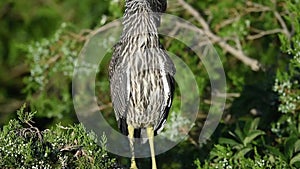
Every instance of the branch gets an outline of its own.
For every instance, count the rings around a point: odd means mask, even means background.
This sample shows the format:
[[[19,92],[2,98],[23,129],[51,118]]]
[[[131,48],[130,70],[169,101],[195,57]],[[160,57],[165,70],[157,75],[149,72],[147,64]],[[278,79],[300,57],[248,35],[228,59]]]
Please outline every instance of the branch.
[[[200,31],[202,31],[206,34],[211,41],[216,42],[217,42],[219,46],[230,53],[245,64],[249,66],[250,66],[253,71],[258,71],[260,68],[260,63],[255,59],[253,59],[245,55],[243,51],[231,46],[223,39],[212,32],[208,24],[203,18],[200,14],[200,13],[187,3],[183,0],[178,0],[178,1],[186,11],[188,11],[201,25],[203,29],[203,30],[200,29]],[[193,29],[195,29],[190,27],[192,26],[187,25],[186,24],[187,28]]]
[[[242,15],[232,18],[227,19],[223,21],[219,24],[216,25],[214,30],[217,32],[222,28],[235,22],[239,20],[241,20],[239,19],[243,16]]]
[[[177,23],[175,27],[170,33],[170,35],[172,38],[175,34],[176,36],[176,34],[179,30],[179,27]],[[171,42],[171,40],[168,40],[165,45],[166,49],[167,48],[170,46]]]
[[[261,5],[261,4],[249,1],[247,1],[246,4],[248,7],[249,8],[246,8],[247,13],[258,12],[262,12],[271,11],[271,8],[267,6]]]
[[[209,25],[207,23],[197,10],[196,10],[191,6],[183,0],[178,0],[178,1],[182,6],[185,9],[192,15],[195,17],[195,18],[201,25],[205,31],[210,31]]]
[[[261,31],[257,34],[253,35],[248,35],[247,38],[249,40],[253,40],[258,39],[264,36],[278,33],[284,33],[284,30],[280,29],[271,29],[273,30]]]
[[[288,29],[286,24],[281,16],[278,12],[279,11],[274,11],[274,14],[281,26],[283,30],[283,33],[288,37],[290,37],[290,33]]]
[[[258,71],[260,68],[260,63],[255,59],[253,59],[245,55],[243,51],[239,50],[237,50],[237,49],[222,41],[218,43],[220,44],[219,45],[224,49],[233,55],[238,59],[240,60],[247,65],[250,66],[253,71]]]
[[[253,7],[252,10],[248,10],[251,8],[246,9],[250,12],[258,12],[273,11],[274,14],[282,29],[282,30],[279,31],[278,29],[271,30],[269,31],[265,31],[266,35],[265,33],[263,36],[271,34],[280,33],[280,32],[284,34],[288,37],[292,36],[291,35],[289,30],[284,20],[281,15],[280,15],[278,11],[274,10],[267,6],[249,1],[246,2],[247,6],[249,6]],[[273,0],[272,2],[276,7],[276,0]],[[259,38],[259,35],[256,36]]]
[[[91,32],[90,32],[89,36],[91,36],[91,37],[99,33],[99,32],[103,32],[112,28],[115,27],[121,26],[121,22],[122,21],[116,20],[114,21],[102,26],[99,28]]]

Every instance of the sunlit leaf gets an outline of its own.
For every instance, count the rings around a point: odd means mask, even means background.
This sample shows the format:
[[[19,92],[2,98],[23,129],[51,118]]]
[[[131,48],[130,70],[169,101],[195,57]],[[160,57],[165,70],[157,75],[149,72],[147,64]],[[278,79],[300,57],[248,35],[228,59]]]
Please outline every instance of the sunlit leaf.
[[[265,134],[265,132],[260,130],[252,130],[254,131],[250,131],[248,135],[247,135],[243,141],[243,144],[246,145],[253,141],[255,138],[261,135]]]
[[[299,152],[300,150],[300,140],[297,140],[294,145],[294,152]]]
[[[300,153],[299,153],[293,157],[290,161],[290,165],[292,165],[296,163],[296,162],[300,162]]]
[[[246,147],[244,148],[239,151],[238,152],[236,156],[236,158],[241,158],[245,156],[246,154],[252,150],[253,150],[253,147]]]

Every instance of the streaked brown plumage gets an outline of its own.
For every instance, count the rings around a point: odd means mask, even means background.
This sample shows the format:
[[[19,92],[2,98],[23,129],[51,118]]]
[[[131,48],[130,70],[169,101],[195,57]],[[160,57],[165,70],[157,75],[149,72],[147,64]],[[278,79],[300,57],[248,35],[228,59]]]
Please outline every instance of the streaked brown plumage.
[[[175,68],[173,63],[160,43],[157,30],[160,23],[160,14],[155,12],[164,12],[166,9],[166,0],[126,0],[126,9],[124,15],[123,26],[123,31],[119,42],[115,45],[112,58],[109,67],[110,84],[112,101],[117,121],[122,134],[129,135],[131,141],[132,155],[133,156],[131,168],[136,168],[134,158],[133,141],[133,137],[149,138],[151,153],[154,153],[153,140],[153,136],[157,134],[163,127],[168,115],[172,103],[174,88],[174,83]],[[152,166],[156,169],[154,154],[151,154],[153,163]]]

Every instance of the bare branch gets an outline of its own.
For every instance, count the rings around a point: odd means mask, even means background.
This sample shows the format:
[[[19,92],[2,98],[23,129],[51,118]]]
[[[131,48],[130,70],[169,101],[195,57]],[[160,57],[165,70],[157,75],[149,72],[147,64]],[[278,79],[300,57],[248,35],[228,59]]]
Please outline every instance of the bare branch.
[[[227,19],[223,21],[219,24],[217,24],[214,30],[218,32],[220,29],[237,21],[241,19],[239,18],[243,17],[241,15],[233,18],[231,18]]]
[[[271,29],[273,30],[261,31],[257,34],[253,35],[248,35],[247,38],[249,40],[253,40],[261,38],[264,36],[274,34],[280,33],[284,33],[284,30],[280,29]]]
[[[281,26],[283,30],[283,33],[288,37],[290,37],[290,33],[285,22],[282,17],[278,12],[279,11],[274,11],[274,14]]]
[[[115,21],[109,23],[103,26],[98,29],[94,30],[95,31],[90,32],[89,36],[91,36],[91,37],[99,33],[99,32],[103,32],[110,29],[114,27],[117,27],[121,25],[121,22],[119,20],[115,20]]]
[[[239,39],[237,36],[234,40],[236,44],[236,46],[238,50],[242,50],[242,47],[240,39]]]
[[[250,58],[249,57],[245,55],[243,51],[231,46],[223,39],[212,32],[208,24],[200,14],[197,10],[196,10],[190,5],[183,0],[178,0],[178,1],[186,11],[188,11],[201,25],[203,29],[196,29],[192,27],[189,25],[183,25],[182,23],[182,26],[184,26],[187,28],[192,29],[196,31],[204,32],[212,42],[216,42],[219,46],[230,53],[245,64],[251,67],[252,70],[257,71],[260,69],[260,64],[257,60]]]
[[[246,11],[249,13],[254,12],[262,12],[271,11],[272,9],[270,7],[262,5],[263,4],[259,4],[251,1],[247,1],[246,4],[248,7],[247,9],[246,7]]]
[[[61,56],[62,55],[57,55],[59,54],[55,55],[55,56],[50,58],[46,63],[48,65],[54,64]]]
[[[265,32],[268,32],[270,34],[274,34],[273,31],[276,33],[283,33],[287,36],[290,37],[290,32],[284,20],[278,11],[274,10],[267,6],[249,1],[248,1],[245,3],[249,6],[253,6],[252,7],[256,8],[256,10],[254,9],[248,8],[247,10],[250,12],[258,12],[273,11],[274,14],[276,18],[281,26],[282,30],[278,32],[276,32],[276,29],[268,31]],[[272,2],[275,6],[277,4],[276,0],[272,0]],[[265,36],[264,34],[263,36]],[[259,35],[258,36],[259,38]]]
[[[98,110],[100,111],[105,109],[110,108],[112,107],[112,103],[110,102],[111,103],[104,104],[99,106]]]
[[[210,31],[209,25],[207,23],[197,10],[196,10],[191,6],[183,0],[178,0],[180,4],[181,4],[184,9],[185,9],[192,14],[195,18],[201,25],[205,31]]]
[[[179,28],[177,24],[176,24],[175,28],[170,32],[170,35],[172,38],[175,34],[176,36],[177,31],[178,33]],[[168,40],[165,45],[167,49],[170,45],[171,43],[171,40]]]
[[[245,55],[243,51],[239,50],[237,50],[237,49],[222,41],[218,43],[222,48],[226,50],[233,55],[238,59],[240,60],[247,65],[250,66],[253,71],[257,71],[259,70],[261,65],[260,64],[256,59],[249,58],[249,57]]]

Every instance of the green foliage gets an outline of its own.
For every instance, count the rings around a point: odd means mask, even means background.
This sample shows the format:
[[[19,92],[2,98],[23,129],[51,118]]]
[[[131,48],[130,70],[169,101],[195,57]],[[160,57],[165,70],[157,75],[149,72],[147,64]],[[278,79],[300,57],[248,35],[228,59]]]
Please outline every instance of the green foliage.
[[[300,64],[300,23],[299,25],[300,14],[299,10],[300,6],[299,4],[292,4],[291,1],[288,5],[288,9],[290,10],[291,14],[290,18],[286,17],[291,23],[294,26],[295,30],[294,36],[290,37],[280,36],[281,43],[283,44],[281,48],[283,52],[287,53],[291,57],[290,62],[287,68],[287,71],[278,71],[276,81],[274,86],[274,90],[279,94],[279,100],[281,103],[278,110],[284,113],[299,114],[300,106],[300,89],[299,82],[300,70],[299,72]]]
[[[219,141],[220,144],[225,144],[231,146],[233,150],[234,149],[238,151],[238,152],[236,155],[237,158],[243,157],[244,156],[250,152],[257,143],[253,141],[258,137],[265,134],[265,132],[256,128],[258,128],[259,120],[259,118],[257,118],[252,121],[246,121],[246,123],[243,128],[242,130],[240,127],[238,122],[233,132],[230,131],[229,134],[234,138],[220,138]]]
[[[278,92],[280,104],[278,110],[283,113],[278,122],[272,125],[272,131],[277,135],[281,138],[276,142],[283,144],[283,152],[279,152],[271,148],[275,153],[285,158],[285,159],[290,165],[300,167],[300,154],[299,150],[300,134],[300,128],[299,124],[300,116],[300,88],[299,84],[300,66],[300,25],[298,21],[300,20],[300,13],[299,11],[300,7],[299,3],[294,4],[292,1],[287,4],[289,10],[291,14],[290,17],[285,18],[291,22],[295,29],[294,37],[287,37],[281,36],[280,39],[282,43],[282,51],[288,54],[291,58],[286,71],[278,71],[277,73],[276,80],[274,86],[274,91]]]
[[[20,121],[20,122],[26,124],[24,123],[28,124],[32,122],[33,121],[31,121],[34,116],[36,113],[37,112],[24,112],[25,108],[26,108],[26,104],[25,104],[19,109],[21,110],[17,110],[17,114]]]
[[[220,168],[300,168],[300,84],[300,6],[298,0],[278,1],[265,0],[245,1],[222,0],[212,1],[185,0],[200,13],[208,24],[212,32],[234,48],[242,50],[248,57],[258,59],[263,68],[257,72],[253,71],[217,43],[213,42],[223,64],[226,74],[228,96],[223,120],[210,140],[201,147],[197,145],[198,137],[211,104],[210,99],[211,95],[210,80],[201,59],[185,45],[178,40],[162,37],[161,41],[166,49],[180,57],[189,67],[195,75],[201,97],[199,116],[188,138],[173,149],[157,157],[158,165],[161,169]],[[39,126],[46,128],[56,122],[69,123],[76,123],[75,113],[73,109],[71,88],[74,66],[84,43],[93,32],[92,30],[122,16],[124,8],[124,0],[102,1],[87,0],[83,1],[20,1],[2,0],[0,4],[0,120],[7,123],[0,132],[0,168],[31,168],[35,166],[42,168],[62,168],[66,166],[70,168],[113,168],[117,160],[109,158],[107,152],[98,145],[94,134],[86,132],[82,124],[65,127],[56,124],[48,130],[40,131],[33,123],[33,117]],[[109,94],[109,84],[107,76],[107,67],[110,52],[99,67],[92,67],[99,70],[95,84],[95,90],[102,112],[110,124],[115,124],[115,118],[111,115],[112,111]],[[178,130],[171,130],[180,127],[181,131],[190,127],[188,121],[180,116],[180,92],[176,90],[172,111],[167,126],[168,132],[166,136],[172,139],[178,138]],[[176,1],[169,1],[167,12],[188,20],[201,28],[196,19]],[[4,120],[16,115],[10,112],[21,107],[17,112],[18,120]],[[143,168],[148,168],[151,163],[146,159],[139,164]],[[25,106],[21,106],[25,101],[33,111],[25,112]],[[104,135],[98,142],[105,144],[106,140]],[[129,158],[120,162],[128,166]],[[267,34],[271,30],[281,30],[275,33]],[[212,78],[217,79],[219,74],[213,74]],[[286,29],[281,23],[285,23]]]
[[[123,15],[125,1],[119,0],[112,0],[114,1],[110,1],[109,9],[111,17],[115,18],[113,19],[118,19],[122,17]]]
[[[225,136],[218,139],[217,143],[213,148],[209,154],[209,159],[204,161],[196,160],[195,163],[198,169],[203,168],[300,168],[300,162],[299,146],[300,142],[299,112],[300,102],[300,88],[298,83],[300,74],[299,70],[300,66],[299,57],[300,45],[299,47],[300,32],[299,25],[300,15],[299,11],[300,7],[299,3],[295,4],[290,1],[287,4],[287,9],[290,13],[289,17],[287,16],[284,18],[292,25],[295,30],[294,35],[290,37],[283,34],[279,36],[281,43],[281,51],[290,56],[288,66],[284,67],[278,67],[275,81],[273,85],[273,90],[278,93],[278,98],[280,103],[278,107],[279,118],[275,118],[267,127],[265,132],[257,128],[260,126],[267,126],[263,124],[260,124],[258,118],[253,119],[248,117],[239,120]],[[273,116],[276,114],[273,111]],[[245,125],[240,126],[241,123]]]
[[[44,113],[38,113],[38,115],[50,118],[55,117],[61,118],[65,115],[72,113],[72,100],[70,91],[73,72],[74,67],[83,42],[83,36],[77,35],[71,31],[72,27],[64,22],[51,38],[43,39],[39,42],[35,42],[27,47],[27,60],[30,70],[30,75],[24,79],[26,86],[23,91],[27,94],[27,98],[31,103],[31,107]]]
[[[24,76],[28,77],[32,67],[32,63],[25,64],[29,62],[28,58],[28,46],[37,47],[38,44],[43,47],[44,52],[46,46],[43,41],[50,41],[51,37],[64,22],[68,23],[72,22],[77,28],[86,30],[93,28],[97,25],[101,25],[100,21],[102,15],[108,12],[108,8],[110,1],[106,0],[96,1],[92,0],[80,1],[62,1],[58,0],[48,1],[24,1],[2,0],[0,3],[0,81],[0,125],[7,123],[9,118],[12,118],[12,112],[18,109],[29,95],[25,95],[20,91],[24,91],[25,86],[23,82]],[[46,110],[48,105],[53,108],[54,103],[58,106],[51,111],[38,111],[38,116],[57,117],[61,117],[60,113],[65,114],[70,114],[71,109],[68,101],[69,95],[66,88],[61,94],[64,101],[68,108],[63,107],[60,103],[53,95],[39,94],[35,100],[37,101],[53,97],[53,102],[50,101],[46,104],[35,104],[36,108]],[[53,43],[51,47],[54,47],[47,58],[51,57],[56,58],[53,54],[59,50]],[[64,34],[65,38],[59,40],[71,38],[71,35]],[[72,50],[66,46],[69,42],[63,42],[67,50]],[[75,52],[80,50],[81,46],[77,46]],[[71,66],[75,63],[68,63]],[[43,68],[44,64],[39,66]],[[59,70],[56,72],[65,72]],[[59,63],[67,63],[63,61]],[[67,28],[68,32],[71,29]],[[71,83],[69,81],[64,83]],[[45,116],[42,115],[47,112]],[[38,64],[37,60],[35,63]]]
[[[92,133],[87,133],[82,125],[77,125],[65,127],[57,125],[49,130],[40,131],[39,129],[33,126],[32,118],[35,112],[25,112],[25,105],[17,112],[19,120],[10,120],[9,124],[5,126],[0,131],[0,168],[97,168],[101,169],[118,167],[115,163],[115,159],[110,159],[105,149],[106,141],[107,141],[104,134],[99,141],[99,145],[101,143],[102,147],[97,144],[96,136]]]
[[[206,160],[203,164],[198,160],[195,161],[195,165],[197,166],[197,169],[209,169],[213,168],[222,169],[240,169],[238,168],[247,169],[276,169],[289,168],[287,163],[281,159],[279,158],[270,157],[266,156],[261,156],[257,153],[255,153],[254,157],[250,158],[245,157],[241,157],[238,159],[232,158],[231,155],[233,154],[232,149],[228,146],[226,146],[216,145],[214,149],[213,148],[212,153],[214,153],[219,157],[217,161],[210,163]]]
[[[299,141],[295,138],[287,141],[284,145],[285,153],[281,153],[278,147],[274,147],[270,146],[265,143],[267,139],[264,137],[265,133],[257,128],[259,125],[259,118],[257,118],[252,121],[247,121],[242,129],[237,125],[233,132],[229,131],[229,134],[234,137],[229,138],[225,138],[221,137],[218,142],[214,147],[209,154],[209,159],[201,163],[199,159],[194,162],[198,169],[219,168],[254,168],[258,169],[273,168],[293,168],[293,166],[297,166],[296,162],[299,158],[298,155],[294,156],[292,155],[296,152],[298,152],[298,143],[296,144],[294,143]]]
[[[190,120],[183,116],[179,113],[174,112],[170,112],[169,119],[168,117],[168,122],[165,127],[166,132],[161,133],[161,135],[170,140],[174,142],[184,138],[182,138],[182,133],[179,132],[182,130],[188,130],[192,127],[191,124]]]

